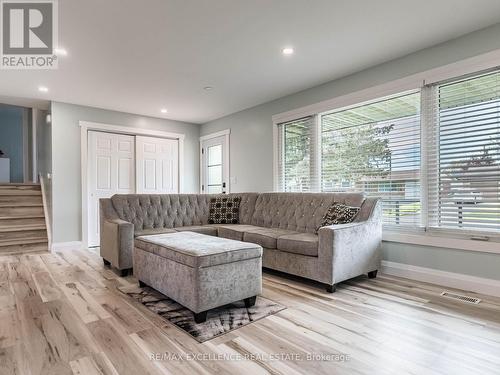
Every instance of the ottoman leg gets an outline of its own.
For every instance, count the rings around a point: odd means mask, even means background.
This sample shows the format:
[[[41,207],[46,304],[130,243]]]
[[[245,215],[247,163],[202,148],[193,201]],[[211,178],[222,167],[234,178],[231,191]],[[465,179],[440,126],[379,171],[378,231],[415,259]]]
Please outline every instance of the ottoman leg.
[[[326,284],[326,291],[329,293],[334,293],[336,290],[336,284],[329,285],[331,284]]]
[[[244,299],[245,307],[248,308],[254,306],[256,302],[256,296],[251,297],[247,298]]]
[[[103,260],[104,266],[109,267],[111,266],[111,263],[105,259],[103,257]]]
[[[147,284],[140,280],[139,281],[139,287],[144,288],[142,287],[147,287]]]
[[[207,311],[203,311],[205,312],[195,313],[193,313],[195,322],[198,324],[205,322],[207,318]]]

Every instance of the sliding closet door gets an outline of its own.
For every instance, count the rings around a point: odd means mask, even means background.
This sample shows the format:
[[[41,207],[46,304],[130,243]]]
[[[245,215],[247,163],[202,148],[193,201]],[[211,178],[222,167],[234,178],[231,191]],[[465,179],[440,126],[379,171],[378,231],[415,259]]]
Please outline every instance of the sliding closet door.
[[[179,189],[179,144],[178,140],[136,136],[137,193],[178,193]]]
[[[89,194],[88,227],[88,240],[89,246],[99,246],[99,199],[110,197],[115,194],[127,194],[135,192],[135,163],[134,136],[92,131],[88,131],[88,190]]]

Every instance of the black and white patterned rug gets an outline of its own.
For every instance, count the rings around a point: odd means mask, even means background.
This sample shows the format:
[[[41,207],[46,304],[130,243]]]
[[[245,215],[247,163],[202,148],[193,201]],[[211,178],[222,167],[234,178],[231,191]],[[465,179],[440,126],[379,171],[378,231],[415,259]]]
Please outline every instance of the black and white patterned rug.
[[[139,286],[123,287],[117,287],[123,293],[128,295],[141,303],[149,309],[189,334],[200,343],[227,333],[285,309],[286,307],[263,297],[258,296],[254,306],[246,308],[243,301],[239,301],[225,306],[209,310],[206,322],[199,324],[195,323],[192,312],[186,308],[162,294],[149,287],[140,288]]]

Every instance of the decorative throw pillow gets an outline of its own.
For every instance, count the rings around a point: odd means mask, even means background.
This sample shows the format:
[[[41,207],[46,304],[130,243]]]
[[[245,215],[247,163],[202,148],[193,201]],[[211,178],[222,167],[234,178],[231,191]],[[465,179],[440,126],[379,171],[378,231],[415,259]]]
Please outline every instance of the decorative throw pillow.
[[[239,208],[241,200],[241,197],[216,197],[210,199],[209,217],[208,224],[238,224],[239,220]]]
[[[343,224],[352,222],[360,209],[359,207],[353,207],[349,206],[336,202],[334,202],[328,209],[323,217],[319,226],[316,230],[317,233],[321,227],[326,226],[338,224]]]

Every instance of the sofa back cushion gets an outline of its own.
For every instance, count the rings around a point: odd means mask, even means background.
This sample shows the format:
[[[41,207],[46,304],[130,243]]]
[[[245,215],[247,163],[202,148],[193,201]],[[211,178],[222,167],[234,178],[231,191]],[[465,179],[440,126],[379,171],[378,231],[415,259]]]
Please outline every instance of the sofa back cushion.
[[[159,228],[171,228],[183,226],[200,225],[204,225],[208,223],[210,199],[215,195],[193,194],[163,194],[159,195],[141,194],[132,194],[128,195],[114,195],[111,199],[114,208],[119,218],[134,224],[135,230],[139,230]],[[249,224],[253,214],[258,193],[242,193],[240,194],[229,194],[226,196],[237,196],[241,197],[239,220],[240,224]]]
[[[278,228],[296,231],[313,233],[315,232],[328,208],[335,202],[341,203],[349,206],[360,207],[364,200],[364,193],[261,193],[257,199],[254,213],[250,224],[270,228]]]

